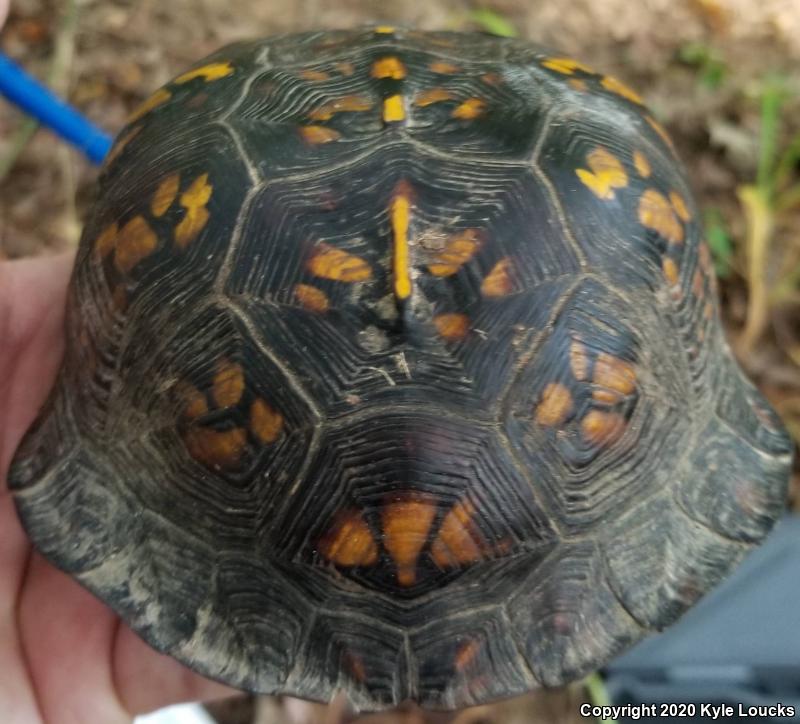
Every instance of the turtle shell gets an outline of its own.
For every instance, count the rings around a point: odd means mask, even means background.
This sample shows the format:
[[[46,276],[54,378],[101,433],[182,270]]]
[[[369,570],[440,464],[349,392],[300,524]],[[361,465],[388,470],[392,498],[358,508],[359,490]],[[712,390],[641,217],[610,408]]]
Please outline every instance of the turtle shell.
[[[765,536],[783,507],[792,451],[777,417],[733,361],[719,323],[712,265],[690,189],[668,136],[631,89],[579,62],[513,39],[379,28],[285,36],[228,46],[155,92],[129,119],[104,166],[96,204],[83,236],[68,300],[66,357],[53,395],[15,457],[10,480],[22,521],[40,551],[114,608],[149,643],[210,677],[253,691],[326,701],[342,689],[361,710],[380,710],[410,698],[431,709],[451,709],[567,682],[591,671],[647,633],[670,624]]]

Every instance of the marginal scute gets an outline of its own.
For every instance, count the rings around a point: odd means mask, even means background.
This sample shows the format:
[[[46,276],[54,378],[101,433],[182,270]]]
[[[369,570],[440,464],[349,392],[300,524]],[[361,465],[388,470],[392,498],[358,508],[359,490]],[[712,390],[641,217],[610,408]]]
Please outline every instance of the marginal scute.
[[[542,66],[551,70],[567,75],[572,75],[577,71],[581,71],[588,74],[593,74],[594,72],[590,67],[574,59],[566,57],[553,57],[545,59],[541,63]]]
[[[154,93],[135,109],[126,120],[126,124],[131,124],[140,119],[151,111],[167,102],[173,95],[163,87]]]
[[[606,89],[638,105],[644,105],[644,101],[641,96],[632,89],[613,76],[605,76],[601,81],[601,85]]]
[[[177,77],[174,82],[177,84],[183,84],[188,82],[197,78],[202,78],[206,83],[230,76],[234,73],[234,69],[230,61],[219,62],[211,63],[189,71]]]

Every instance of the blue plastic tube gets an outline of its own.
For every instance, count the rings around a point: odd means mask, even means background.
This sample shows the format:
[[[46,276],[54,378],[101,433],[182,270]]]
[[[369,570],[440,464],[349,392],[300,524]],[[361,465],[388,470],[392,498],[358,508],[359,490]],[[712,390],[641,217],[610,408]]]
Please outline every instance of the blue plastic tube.
[[[85,153],[93,163],[101,163],[110,149],[112,142],[111,136],[95,126],[73,108],[28,74],[6,56],[0,53],[0,93],[17,106]]]

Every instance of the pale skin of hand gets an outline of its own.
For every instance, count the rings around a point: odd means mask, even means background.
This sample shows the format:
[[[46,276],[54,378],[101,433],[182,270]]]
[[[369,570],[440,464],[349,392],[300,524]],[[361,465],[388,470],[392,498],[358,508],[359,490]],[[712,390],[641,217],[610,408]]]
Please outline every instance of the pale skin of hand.
[[[88,722],[123,724],[137,714],[181,701],[210,699],[233,695],[235,691],[199,676],[172,659],[158,653],[141,641],[109,608],[34,551],[19,522],[5,481],[12,454],[53,384],[64,348],[63,327],[66,290],[74,255],[64,254],[55,257],[0,263],[0,673],[0,710],[4,724],[84,724]]]

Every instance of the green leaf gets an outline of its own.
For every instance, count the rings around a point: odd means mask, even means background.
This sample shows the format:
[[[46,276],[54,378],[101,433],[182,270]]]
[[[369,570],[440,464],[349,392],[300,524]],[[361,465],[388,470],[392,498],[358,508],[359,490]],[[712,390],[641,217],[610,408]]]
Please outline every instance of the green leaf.
[[[717,276],[721,278],[726,278],[730,275],[733,252],[733,246],[730,235],[725,225],[724,219],[719,209],[711,208],[704,215],[705,234],[711,251]]]
[[[505,17],[496,11],[488,8],[483,8],[473,11],[469,14],[470,20],[486,32],[495,35],[503,37],[515,37],[519,34],[513,24]]]

